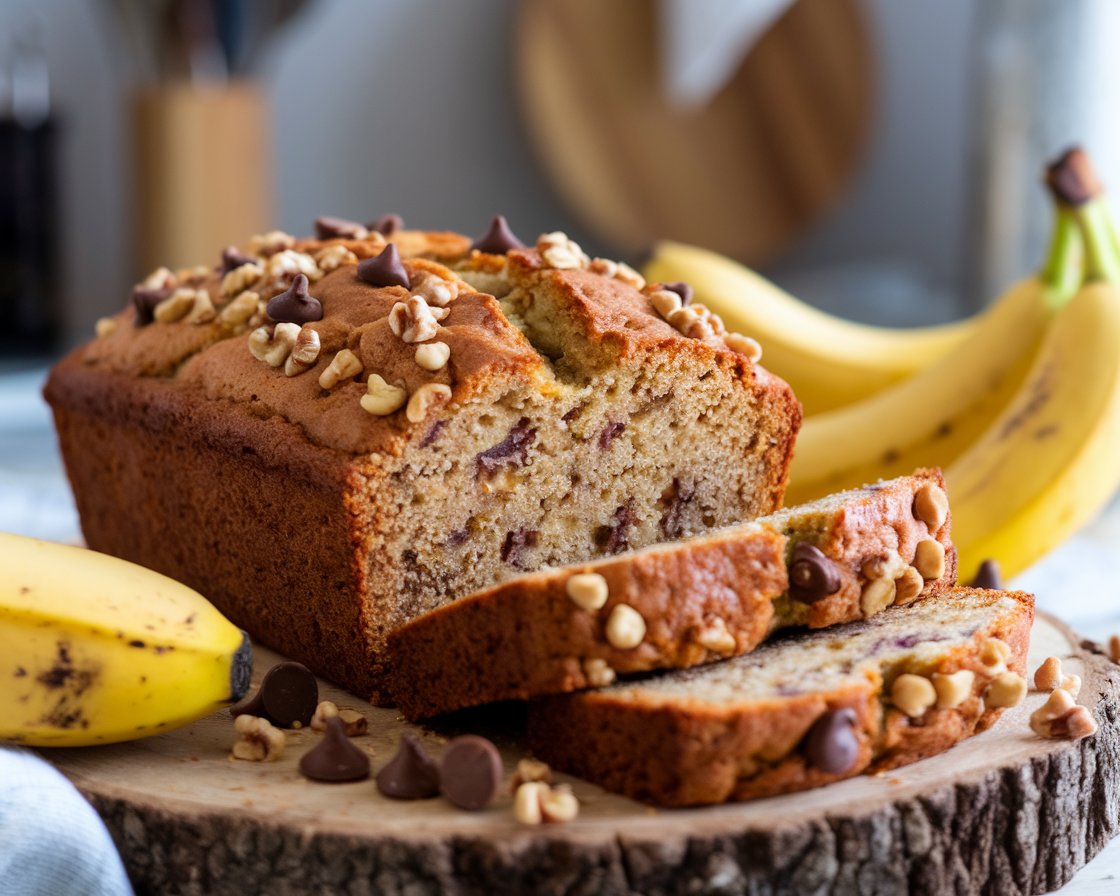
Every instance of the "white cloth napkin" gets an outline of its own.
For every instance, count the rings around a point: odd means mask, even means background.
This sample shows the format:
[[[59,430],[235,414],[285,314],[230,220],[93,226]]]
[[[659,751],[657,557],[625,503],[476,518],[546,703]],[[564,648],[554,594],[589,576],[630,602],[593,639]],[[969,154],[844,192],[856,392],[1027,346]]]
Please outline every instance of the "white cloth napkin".
[[[0,892],[6,896],[132,896],[133,892],[116,849],[99,817],[73,786],[63,776],[33,754],[25,750],[0,748]]]
[[[660,0],[659,9],[661,74],[664,91],[670,103],[680,108],[701,107],[723,87],[738,69],[742,61],[764,33],[794,0]]]

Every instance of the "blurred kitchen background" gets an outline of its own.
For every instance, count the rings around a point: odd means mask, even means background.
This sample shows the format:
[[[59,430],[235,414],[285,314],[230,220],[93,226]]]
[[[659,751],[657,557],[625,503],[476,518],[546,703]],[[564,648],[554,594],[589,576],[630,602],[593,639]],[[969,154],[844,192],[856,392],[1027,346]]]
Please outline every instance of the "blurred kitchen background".
[[[53,350],[87,337],[96,319],[123,305],[130,285],[158,261],[175,265],[209,261],[221,246],[272,226],[303,234],[323,212],[362,220],[397,211],[413,226],[480,231],[492,213],[504,212],[522,236],[563,228],[595,253],[635,259],[656,234],[709,244],[752,263],[805,299],[850,316],[891,323],[950,319],[975,309],[1038,259],[1048,214],[1037,180],[1041,162],[1075,139],[1088,145],[1107,182],[1120,183],[1120,130],[1111,126],[1120,93],[1120,57],[1106,50],[1120,13],[1111,0],[940,0],[680,0],[473,0],[469,3],[375,0],[4,0],[0,5],[1,296],[23,323],[25,338],[4,341],[0,364],[44,348],[38,332],[51,319],[58,330]]]

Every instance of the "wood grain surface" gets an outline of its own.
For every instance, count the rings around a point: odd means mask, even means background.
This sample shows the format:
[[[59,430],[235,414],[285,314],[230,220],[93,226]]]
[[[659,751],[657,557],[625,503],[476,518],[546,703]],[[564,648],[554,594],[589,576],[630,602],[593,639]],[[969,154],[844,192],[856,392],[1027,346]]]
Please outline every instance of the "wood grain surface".
[[[527,0],[519,6],[514,49],[514,75],[522,118],[536,155],[562,199],[591,230],[622,252],[640,252],[660,238],[698,244],[754,264],[762,263],[804,231],[840,197],[854,173],[869,136],[873,104],[873,53],[870,34],[859,0],[799,0],[764,34],[726,86],[701,108],[678,109],[666,101],[660,72],[657,4],[643,0]]]
[[[943,754],[882,776],[856,778],[810,792],[706,809],[657,811],[569,778],[583,805],[579,819],[569,824],[525,829],[512,819],[508,795],[483,812],[463,813],[441,799],[399,803],[378,796],[372,781],[337,785],[314,784],[298,775],[296,761],[319,737],[310,731],[291,733],[284,757],[276,763],[245,763],[227,758],[235,732],[226,710],[168,735],[108,747],[40,751],[78,786],[104,817],[140,893],[586,894],[877,893],[1033,894],[1052,890],[1068,880],[1120,828],[1120,668],[1053,619],[1039,615],[1032,638],[1031,670],[1052,653],[1085,679],[1079,700],[1092,708],[1102,729],[1096,736],[1075,743],[1039,739],[1030,732],[1026,717],[1045,698],[1036,692],[989,730]],[[376,709],[324,684],[321,696],[362,711],[370,720],[370,733],[354,741],[371,754],[375,771],[390,757],[401,731],[414,730],[391,710]],[[455,725],[496,737],[509,771],[523,754],[515,735],[517,710],[461,717]],[[448,731],[419,733],[430,752],[437,756]],[[255,681],[278,658],[259,649]]]

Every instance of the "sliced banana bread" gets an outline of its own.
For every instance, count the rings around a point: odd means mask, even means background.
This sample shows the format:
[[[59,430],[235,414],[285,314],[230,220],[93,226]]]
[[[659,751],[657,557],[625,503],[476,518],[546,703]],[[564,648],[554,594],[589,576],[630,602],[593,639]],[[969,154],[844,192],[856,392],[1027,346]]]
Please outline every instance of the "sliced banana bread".
[[[413,619],[390,636],[391,691],[398,708],[412,719],[498,700],[523,698],[609,684],[617,674],[690,666],[748,652],[776,629],[796,625],[816,627],[873,616],[884,608],[951,586],[955,580],[955,552],[950,539],[950,516],[940,470],[922,470],[908,476],[839,494],[710,534],[619,555],[613,558],[517,577]]]
[[[771,512],[780,505],[801,411],[789,388],[758,365],[749,340],[733,339],[713,318],[646,284],[625,266],[587,256],[561,234],[550,234],[528,249],[484,242],[485,253],[457,234],[396,230],[386,235],[350,222],[323,219],[316,240],[267,233],[223,254],[220,265],[154,273],[134,289],[132,306],[98,325],[98,336],[55,366],[46,389],[88,546],[155,568],[198,589],[255,638],[363,696],[385,699],[384,637],[412,617],[522,571],[607,555]],[[474,290],[466,276],[502,298]]]
[[[953,589],[846,626],[785,636],[734,660],[575,694],[542,698],[530,704],[528,728],[531,747],[538,757],[559,769],[631,797],[662,806],[700,805],[747,799],[806,789],[858,774],[897,767],[937,753],[991,725],[1004,707],[1016,704],[1026,692],[1025,665],[1034,601],[1029,594],[976,589]]]

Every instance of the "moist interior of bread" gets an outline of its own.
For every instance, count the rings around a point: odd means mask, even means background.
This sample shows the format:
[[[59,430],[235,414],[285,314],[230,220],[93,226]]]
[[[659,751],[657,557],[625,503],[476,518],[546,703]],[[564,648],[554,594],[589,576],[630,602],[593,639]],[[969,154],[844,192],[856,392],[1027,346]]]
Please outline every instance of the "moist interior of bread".
[[[762,420],[744,420],[739,384],[726,374],[681,353],[623,357],[587,340],[567,317],[550,306],[550,291],[527,284],[512,285],[497,273],[461,272],[467,281],[498,296],[504,313],[542,356],[545,366],[536,383],[458,408],[406,450],[388,474],[394,487],[378,499],[397,498],[381,549],[402,560],[392,627],[451,599],[529,570],[575,562],[708,531],[767,511],[753,485],[763,479],[768,442],[754,434],[765,429]]]
[[[923,673],[933,667],[948,651],[967,645],[976,633],[1017,605],[1012,597],[965,593],[950,600],[931,598],[908,606],[888,609],[868,620],[833,629],[800,632],[772,640],[751,653],[723,662],[613,686],[606,692],[612,700],[651,702],[685,700],[694,703],[727,705],[814,692],[830,692],[873,675],[889,681],[903,672]]]

